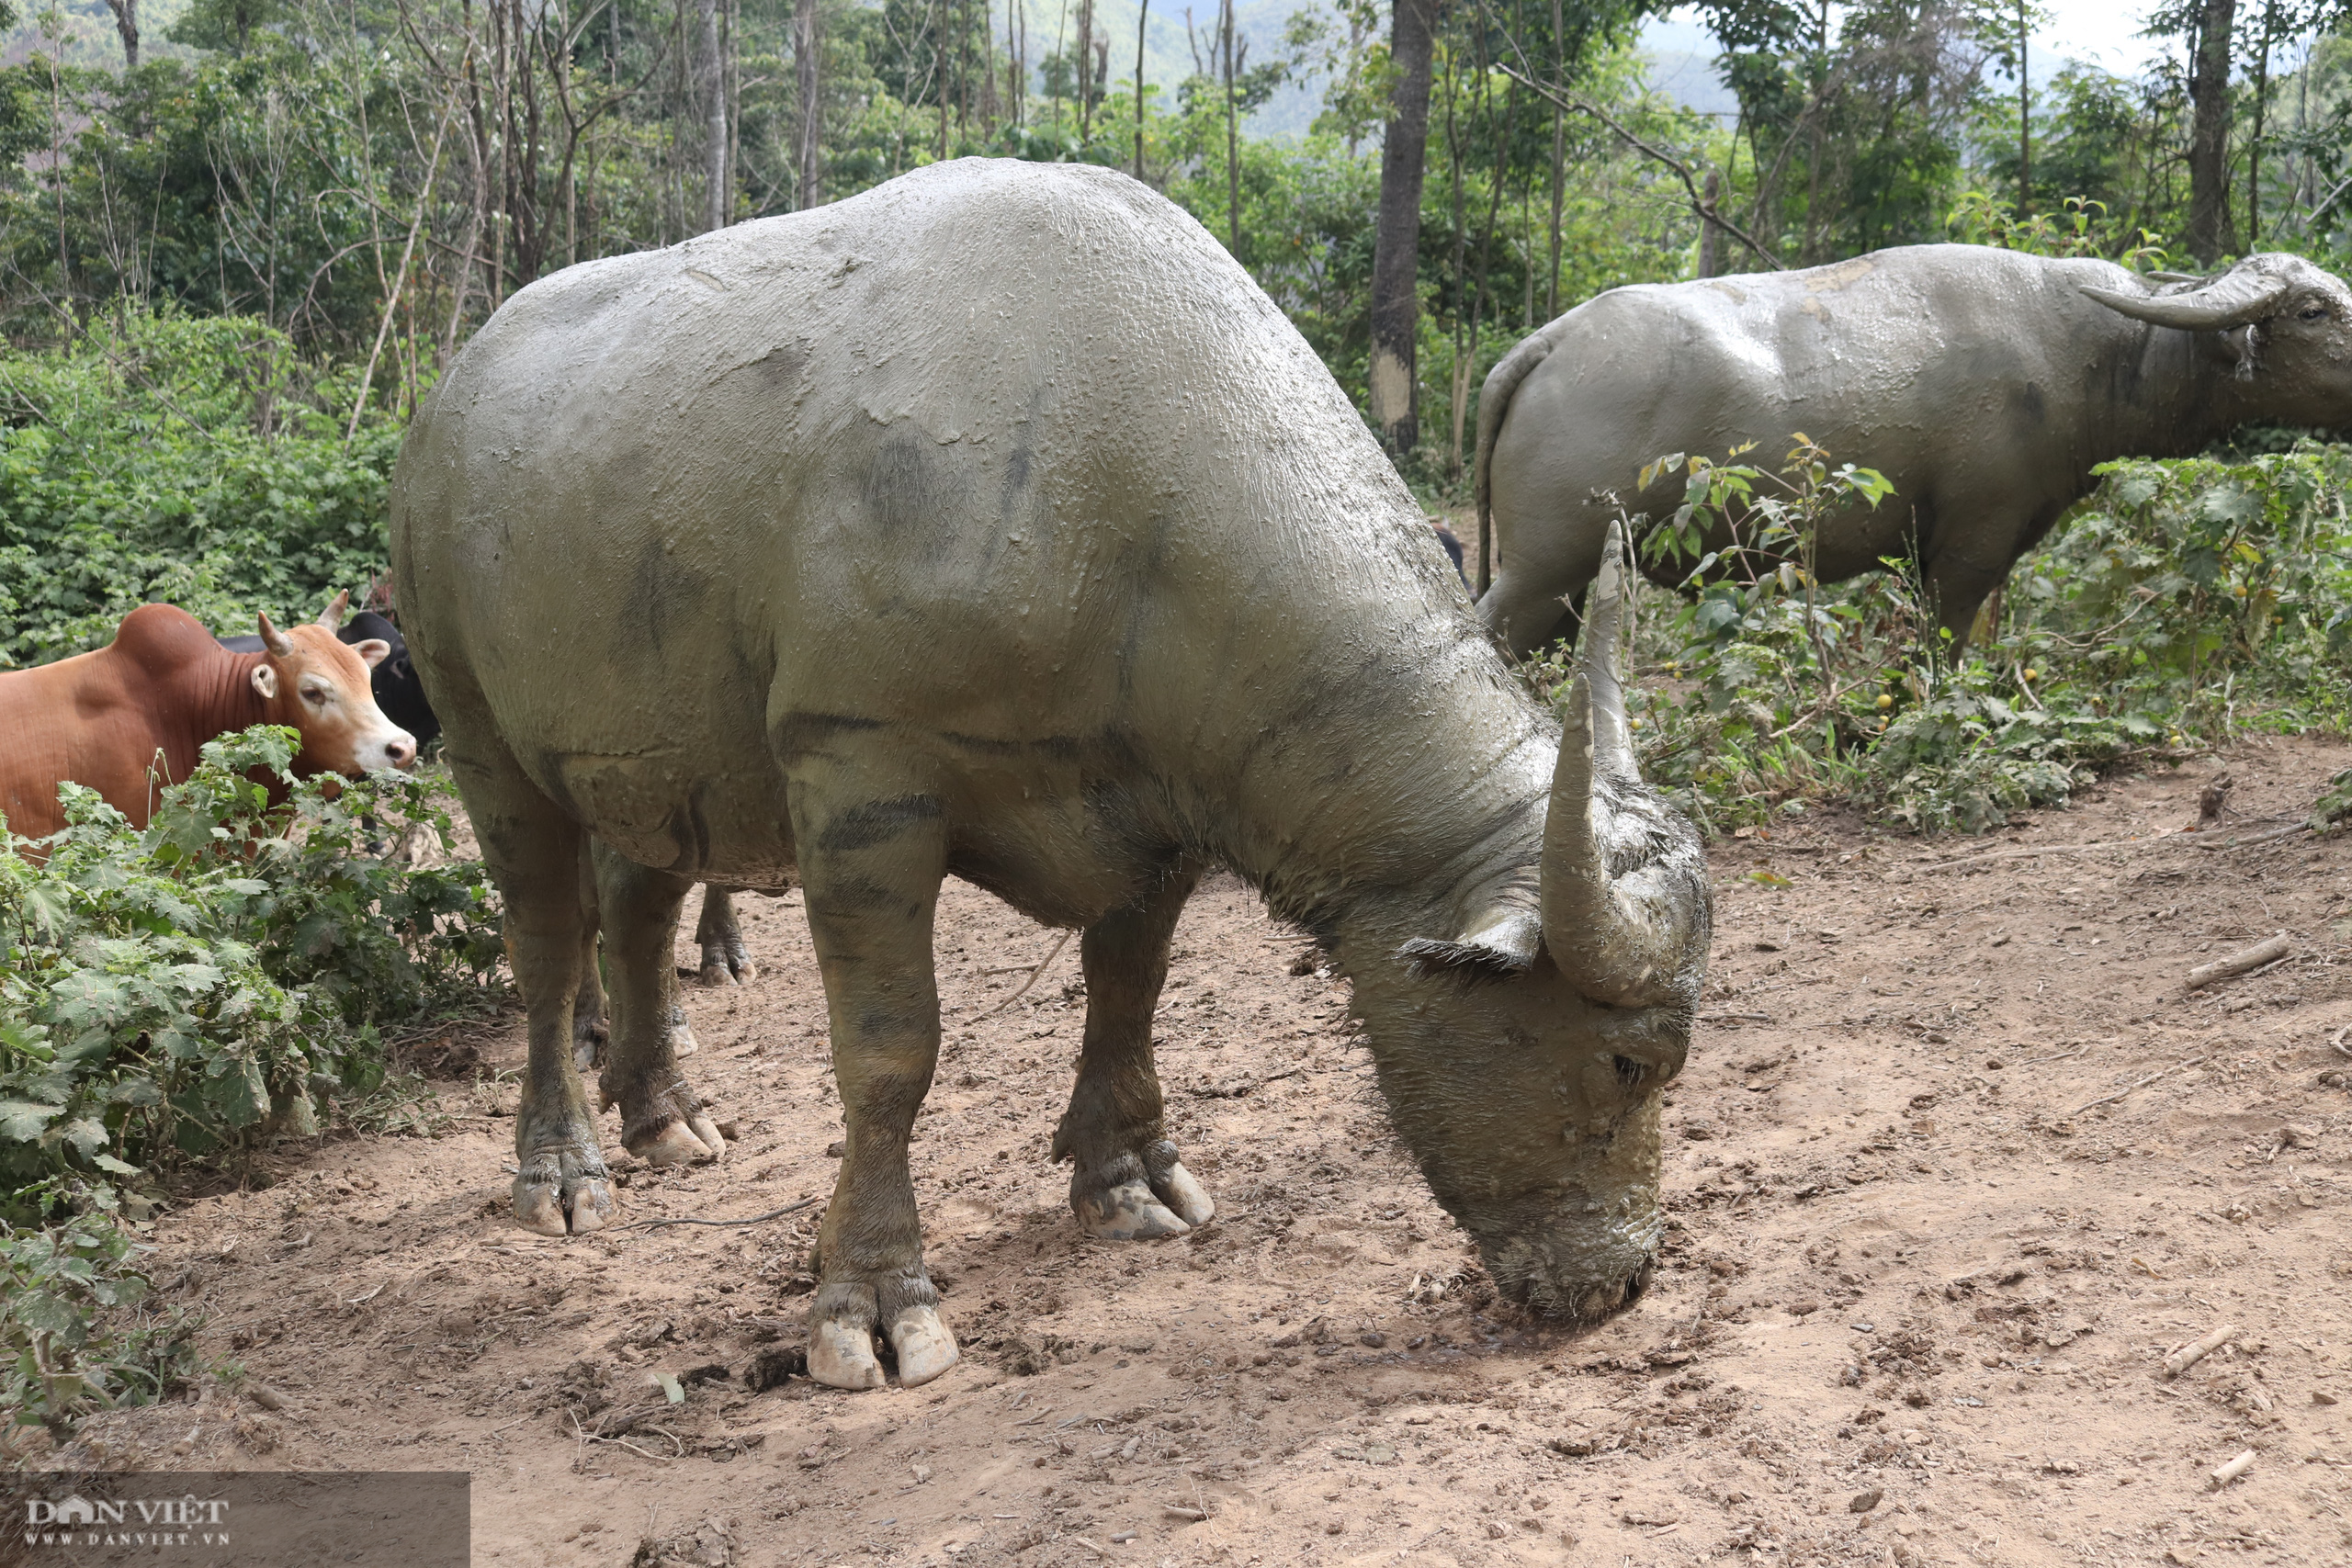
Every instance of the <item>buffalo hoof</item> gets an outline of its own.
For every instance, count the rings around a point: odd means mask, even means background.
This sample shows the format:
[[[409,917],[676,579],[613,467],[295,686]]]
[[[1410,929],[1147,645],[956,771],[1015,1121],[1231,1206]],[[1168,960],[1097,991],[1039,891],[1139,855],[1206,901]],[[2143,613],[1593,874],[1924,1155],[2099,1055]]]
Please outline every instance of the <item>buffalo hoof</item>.
[[[650,1134],[628,1142],[630,1152],[651,1166],[660,1167],[716,1160],[725,1154],[726,1141],[707,1117],[698,1113],[688,1119],[673,1119]]]
[[[1138,1181],[1117,1184],[1100,1195],[1080,1197],[1074,1207],[1081,1227],[1091,1235],[1106,1240],[1157,1239],[1188,1234],[1193,1227],[1159,1200],[1150,1189]]]
[[[699,978],[702,985],[714,987],[748,983],[758,976],[758,970],[740,941],[713,941],[703,943]]]
[[[853,1391],[862,1391],[884,1386],[885,1375],[874,1351],[871,1332],[864,1326],[829,1319],[813,1325],[808,1353],[808,1372],[813,1381],[826,1386]]]
[[[1149,1144],[1138,1154],[1119,1154],[1099,1164],[1082,1162],[1071,1183],[1071,1205],[1081,1227],[1090,1235],[1108,1240],[1148,1240],[1184,1235],[1210,1222],[1216,1213],[1214,1201],[1196,1179],[1181,1164],[1172,1144],[1161,1139]]]
[[[918,1305],[904,1309],[890,1326],[889,1336],[897,1360],[900,1383],[906,1387],[919,1386],[942,1375],[958,1361],[961,1354],[953,1336],[933,1306]]]
[[[1181,1163],[1172,1165],[1164,1178],[1153,1184],[1170,1210],[1188,1225],[1195,1228],[1206,1224],[1216,1214],[1215,1203],[1204,1188]]]
[[[529,1159],[512,1183],[513,1207],[517,1223],[529,1231],[548,1235],[584,1235],[606,1227],[615,1217],[617,1208],[600,1160],[591,1171],[578,1158],[547,1155]]]

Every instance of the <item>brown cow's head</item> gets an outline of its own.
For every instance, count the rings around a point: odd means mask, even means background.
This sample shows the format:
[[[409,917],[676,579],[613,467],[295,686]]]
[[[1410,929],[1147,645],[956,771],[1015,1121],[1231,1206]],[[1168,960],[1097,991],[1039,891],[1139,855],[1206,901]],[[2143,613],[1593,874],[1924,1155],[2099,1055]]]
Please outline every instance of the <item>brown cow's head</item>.
[[[371,669],[390,654],[390,643],[373,638],[345,646],[334,634],[349,595],[341,593],[317,622],[279,631],[264,612],[258,621],[266,653],[249,677],[266,707],[266,722],[295,728],[303,742],[293,762],[296,773],[305,776],[328,771],[353,777],[385,769],[409,770],[415,764],[417,747],[413,737],[390,721],[378,707],[371,688]]]

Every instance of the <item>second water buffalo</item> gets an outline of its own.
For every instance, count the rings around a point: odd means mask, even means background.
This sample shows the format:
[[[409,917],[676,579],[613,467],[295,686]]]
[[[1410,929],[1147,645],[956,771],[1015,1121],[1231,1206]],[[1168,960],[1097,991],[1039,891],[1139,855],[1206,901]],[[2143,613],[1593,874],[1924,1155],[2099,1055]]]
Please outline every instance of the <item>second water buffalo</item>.
[[[1611,289],[1522,340],[1487,376],[1480,403],[1476,472],[1482,536],[1497,544],[1497,571],[1478,610],[1515,651],[1525,653],[1574,628],[1564,604],[1593,579],[1608,528],[1622,506],[1658,520],[1681,502],[1679,475],[1640,488],[1643,467],[1673,452],[1715,458],[1752,439],[1769,467],[1800,431],[1841,462],[1878,469],[1895,488],[1874,510],[1849,509],[1822,522],[1816,557],[1823,578],[1838,581],[1915,552],[1939,623],[1963,643],[1979,607],[2020,557],[2094,484],[2093,467],[2123,456],[2184,456],[2251,419],[2333,427],[2352,424],[2352,289],[2300,256],[2256,254],[2207,282],[2145,276],[2100,260],[2044,258],[1980,246],[1897,247],[1810,270]],[[1689,570],[1687,561],[1654,573],[1671,585]]]
[[[960,875],[1044,923],[1080,928],[1088,1010],[1074,1089],[1053,1141],[1081,1226],[1114,1240],[1182,1235],[1215,1210],[1165,1134],[1151,1027],[1178,914],[1205,865],[1229,865],[1320,940],[1350,981],[1396,1128],[1506,1292],[1546,1312],[1595,1318],[1640,1290],[1660,1235],[1659,1091],[1680,1069],[1709,943],[1709,897],[1696,831],[1636,776],[1609,637],[1595,638],[1566,735],[1508,668],[1435,549],[1417,504],[1310,347],[1206,231],[1149,188],[1103,168],[968,160],[937,164],[837,204],[565,271],[511,298],[440,380],[411,431],[393,482],[391,547],[407,629],[474,827],[502,887],[530,1027],[514,1210],[534,1230],[581,1233],[609,1224],[616,1201],[570,1045],[582,924],[574,873],[582,834],[594,834],[615,1019],[601,1089],[620,1108],[628,1147],[720,1142],[665,1043],[660,984],[676,910],[693,879],[802,887],[828,1002],[846,1148],[820,1230],[808,1365],[820,1382],[857,1389],[883,1381],[872,1335],[887,1333],[903,1382],[934,1378],[957,1359],[925,1265],[908,1150],[941,1043],[932,925],[942,878]]]

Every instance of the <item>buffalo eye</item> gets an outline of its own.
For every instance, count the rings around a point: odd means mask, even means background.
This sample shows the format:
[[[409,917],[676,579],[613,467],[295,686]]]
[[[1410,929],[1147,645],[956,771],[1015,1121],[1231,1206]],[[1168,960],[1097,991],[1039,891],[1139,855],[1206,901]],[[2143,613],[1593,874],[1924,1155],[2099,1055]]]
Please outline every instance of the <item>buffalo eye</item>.
[[[311,705],[322,707],[326,705],[328,694],[326,688],[322,686],[306,683],[302,689],[302,695]]]
[[[2301,320],[2306,321],[2316,321],[2326,318],[2330,313],[2324,306],[2313,305],[2303,309],[2299,314]]]

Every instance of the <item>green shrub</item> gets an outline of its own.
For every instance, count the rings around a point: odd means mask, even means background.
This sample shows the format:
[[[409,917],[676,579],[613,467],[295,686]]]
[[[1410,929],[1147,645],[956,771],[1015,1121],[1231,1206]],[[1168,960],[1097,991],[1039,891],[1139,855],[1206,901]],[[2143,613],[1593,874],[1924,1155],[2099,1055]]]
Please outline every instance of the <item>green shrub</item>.
[[[171,1160],[219,1151],[268,1132],[315,1134],[321,1101],[345,1095],[362,1107],[397,1099],[386,1076],[383,1030],[422,1016],[481,1005],[503,949],[484,868],[470,860],[413,864],[403,852],[423,839],[448,848],[447,784],[431,777],[290,780],[293,730],[259,727],[208,744],[191,778],[164,789],[149,828],[138,830],[91,790],[65,784],[68,827],[38,842],[0,832],[0,1355],[7,1359],[0,1400],[20,1421],[62,1428],[88,1409],[153,1397],[186,1361],[187,1323],[138,1311],[146,1291],[119,1212],[148,1205],[133,1186]],[[271,779],[292,785],[283,805],[269,804]]]
[[[70,826],[39,845],[11,837],[0,853],[0,1185],[20,1192],[47,1179],[125,1177],[178,1153],[209,1153],[266,1122],[293,1131],[313,1130],[321,1099],[374,1089],[383,1075],[382,1028],[481,998],[502,953],[489,887],[478,862],[420,867],[368,851],[368,835],[447,837],[447,786],[428,779],[301,782],[283,807],[270,807],[262,777],[286,778],[294,732],[263,727],[208,744],[191,778],[165,789],[150,828],[139,831],[88,789],[64,785]]]
[[[401,432],[380,414],[364,421],[346,449],[351,373],[321,376],[298,358],[286,334],[244,318],[192,318],[130,309],[96,319],[68,346],[0,355],[0,669],[42,663],[107,642],[122,615],[144,601],[174,602],[218,630],[251,631],[255,609],[307,620],[336,589],[361,589],[385,558],[385,496]]]
[[[149,1285],[131,1267],[139,1247],[107,1213],[101,1211],[74,1216],[47,1230],[0,1231],[0,1404],[22,1425],[43,1425],[61,1432],[91,1409],[149,1402],[168,1391],[187,1372],[191,1359],[186,1314],[146,1312]]]
[[[1685,505],[1646,534],[1645,557],[1688,569],[1684,597],[1644,624],[1635,649],[1652,678],[1630,695],[1646,770],[1703,824],[1717,831],[1823,795],[1854,799],[1918,830],[1983,831],[2024,807],[2060,805],[2099,772],[2222,742],[2243,728],[2342,728],[2352,674],[2352,448],[2302,442],[2283,452],[2166,461],[2128,459],[2102,467],[2100,488],[2018,566],[1957,664],[1926,610],[1912,562],[1890,558],[1884,572],[1825,586],[1811,576],[1813,531],[1833,509],[1871,500],[1884,483],[1867,470],[1831,468],[1828,454],[1801,440],[1780,470],[1671,457],[1657,468],[1689,471]],[[1564,653],[1530,671],[1540,691],[1564,693]],[[1732,548],[1702,554],[1700,538],[1734,519]]]

